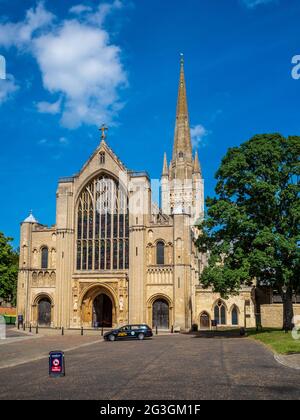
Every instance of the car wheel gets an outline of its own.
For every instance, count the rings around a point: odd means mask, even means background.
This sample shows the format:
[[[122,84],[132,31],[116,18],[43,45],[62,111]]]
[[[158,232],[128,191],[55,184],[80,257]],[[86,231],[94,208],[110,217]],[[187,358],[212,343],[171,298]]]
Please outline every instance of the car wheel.
[[[138,335],[138,339],[140,340],[144,340],[144,334],[143,333],[139,333]]]
[[[116,337],[112,334],[110,334],[108,338],[110,342],[111,341],[115,341],[116,339]]]

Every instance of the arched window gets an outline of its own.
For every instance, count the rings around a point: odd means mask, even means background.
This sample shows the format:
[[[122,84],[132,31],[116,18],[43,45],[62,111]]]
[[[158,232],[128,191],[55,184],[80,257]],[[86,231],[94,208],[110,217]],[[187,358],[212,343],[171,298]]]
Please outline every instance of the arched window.
[[[163,242],[162,241],[158,241],[160,242],[157,242],[156,253],[156,261],[157,265],[163,265],[165,264],[164,259],[164,248],[165,246]]]
[[[41,268],[43,269],[47,269],[48,267],[48,249],[47,247],[43,247],[41,250]]]
[[[231,321],[232,325],[238,325],[238,311],[236,306],[234,304],[234,308],[233,306],[231,314],[232,322]]]
[[[218,325],[226,325],[226,308],[224,304],[220,299],[216,305],[215,304],[214,311],[214,319],[217,321]]]
[[[122,187],[113,179],[105,175],[100,175],[93,179],[82,191],[78,199],[77,216],[77,251],[76,266],[77,270],[109,270],[113,269],[118,270],[127,269],[129,265],[128,253],[129,249],[128,243],[129,237],[129,221],[127,195]]]
[[[100,164],[105,164],[105,154],[104,152],[100,152],[99,154],[99,158]]]

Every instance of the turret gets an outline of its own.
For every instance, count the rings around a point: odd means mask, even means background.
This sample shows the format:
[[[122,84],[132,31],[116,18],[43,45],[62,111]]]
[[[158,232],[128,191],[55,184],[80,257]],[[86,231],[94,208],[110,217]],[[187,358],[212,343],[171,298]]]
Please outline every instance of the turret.
[[[170,199],[169,178],[169,172],[166,153],[164,153],[164,158],[162,174],[161,179],[161,206],[163,214],[165,214],[169,215],[170,213]]]

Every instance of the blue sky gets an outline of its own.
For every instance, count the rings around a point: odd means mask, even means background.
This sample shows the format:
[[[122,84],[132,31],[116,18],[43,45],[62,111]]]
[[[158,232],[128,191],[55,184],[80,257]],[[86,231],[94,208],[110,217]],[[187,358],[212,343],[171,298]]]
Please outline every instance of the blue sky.
[[[98,126],[104,122],[109,125],[108,143],[129,169],[147,170],[152,178],[160,178],[164,150],[170,159],[172,149],[179,70],[179,54],[184,51],[190,117],[195,146],[198,150],[205,180],[205,194],[214,194],[214,175],[227,148],[238,145],[256,133],[279,132],[285,135],[296,135],[300,133],[300,81],[292,78],[292,57],[300,53],[300,0],[113,0],[105,2],[91,1],[55,0],[40,2],[28,0],[0,0],[0,54],[6,58],[7,80],[0,80],[0,97],[1,149],[0,160],[1,182],[0,231],[15,238],[14,245],[19,245],[19,224],[32,208],[40,223],[55,224],[55,196],[58,178],[75,174],[82,166],[99,143]]]

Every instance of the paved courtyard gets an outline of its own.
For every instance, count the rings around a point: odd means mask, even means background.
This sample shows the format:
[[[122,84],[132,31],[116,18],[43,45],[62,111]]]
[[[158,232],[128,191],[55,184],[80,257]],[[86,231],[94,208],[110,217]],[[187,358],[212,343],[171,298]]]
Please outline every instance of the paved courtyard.
[[[210,338],[191,335],[175,335],[155,336],[152,340],[140,342],[134,341],[122,341],[111,343],[104,342],[97,336],[58,336],[26,338],[0,345],[0,373],[1,377],[0,390],[0,399],[93,399],[102,400],[131,399],[193,399],[197,400],[214,399],[300,399],[300,371],[285,367],[276,362],[272,353],[256,342],[245,338]],[[49,378],[47,354],[50,350],[66,350],[66,378]],[[3,368],[8,363],[18,365],[13,367]]]

